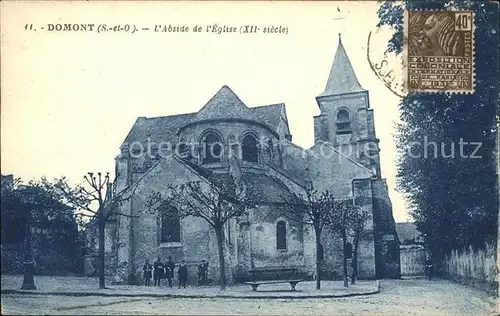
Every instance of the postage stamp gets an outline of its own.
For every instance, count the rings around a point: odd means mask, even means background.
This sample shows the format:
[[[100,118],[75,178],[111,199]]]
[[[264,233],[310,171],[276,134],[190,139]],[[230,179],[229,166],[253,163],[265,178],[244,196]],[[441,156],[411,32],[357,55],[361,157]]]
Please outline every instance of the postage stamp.
[[[433,93],[437,92],[458,93],[474,93],[474,12],[470,11],[417,11],[405,10],[404,23],[404,44],[403,53],[404,65],[403,69],[406,92],[424,92]]]

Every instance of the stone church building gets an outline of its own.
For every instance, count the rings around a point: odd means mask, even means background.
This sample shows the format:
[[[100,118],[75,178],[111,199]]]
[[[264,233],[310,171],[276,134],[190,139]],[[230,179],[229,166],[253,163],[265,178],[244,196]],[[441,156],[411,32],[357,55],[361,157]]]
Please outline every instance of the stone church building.
[[[117,190],[129,190],[133,197],[120,206],[119,212],[137,217],[118,216],[106,225],[106,249],[109,272],[119,279],[126,279],[131,272],[140,277],[145,259],[152,261],[159,256],[164,262],[170,255],[176,263],[183,259],[187,262],[191,281],[196,278],[196,266],[202,260],[209,261],[209,278],[218,279],[218,254],[215,234],[205,221],[199,218],[170,219],[144,211],[146,201],[151,192],[165,192],[169,186],[202,179],[207,168],[216,173],[237,172],[245,184],[258,192],[259,200],[244,219],[237,218],[229,221],[225,228],[225,252],[227,276],[231,282],[244,279],[252,267],[297,267],[306,277],[314,278],[316,248],[313,228],[280,215],[275,205],[282,197],[293,194],[303,195],[308,185],[319,191],[330,190],[338,199],[353,199],[371,215],[364,236],[359,245],[358,268],[360,278],[396,278],[400,277],[399,254],[399,241],[396,231],[386,182],[381,173],[378,141],[375,131],[374,112],[370,107],[368,91],[361,87],[340,39],[325,90],[315,98],[321,113],[313,118],[315,143],[311,148],[305,149],[293,143],[285,103],[249,107],[227,86],[223,86],[198,112],[167,116],[137,119],[120,148],[122,152],[116,158]],[[342,277],[342,255],[341,240],[324,230],[321,243],[323,250],[322,279],[333,279]],[[163,155],[159,152],[175,148],[184,153],[190,144],[195,144],[187,156],[180,157],[179,152],[172,150],[172,155]],[[238,158],[234,161],[227,154],[235,144],[240,146]]]

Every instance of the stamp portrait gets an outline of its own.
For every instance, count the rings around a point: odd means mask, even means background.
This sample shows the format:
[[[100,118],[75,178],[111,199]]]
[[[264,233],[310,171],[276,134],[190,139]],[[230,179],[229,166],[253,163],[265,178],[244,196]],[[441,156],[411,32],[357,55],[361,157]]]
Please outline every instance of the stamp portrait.
[[[406,10],[404,20],[404,47],[403,52],[405,85],[408,92],[447,92],[472,93],[474,89],[474,13],[470,11],[418,11]]]

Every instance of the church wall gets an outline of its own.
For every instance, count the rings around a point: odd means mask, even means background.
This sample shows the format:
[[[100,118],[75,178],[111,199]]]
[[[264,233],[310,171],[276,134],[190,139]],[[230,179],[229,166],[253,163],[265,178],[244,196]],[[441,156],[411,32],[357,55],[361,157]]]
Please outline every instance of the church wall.
[[[373,203],[374,215],[374,226],[376,257],[376,267],[377,277],[382,278],[397,278],[401,277],[400,268],[399,239],[396,230],[392,210],[392,205],[388,195],[387,186],[384,179],[372,180]]]
[[[359,278],[369,279],[370,278],[375,278],[376,274],[375,265],[375,243],[373,231],[374,227],[374,222],[372,198],[372,188],[370,179],[366,179],[362,180],[353,180],[353,189],[355,197],[355,202],[358,207],[369,214],[365,228],[358,246],[358,274]]]
[[[249,276],[248,272],[251,268],[251,256],[250,247],[251,243],[250,236],[250,222],[246,219],[241,219],[237,225],[237,237],[236,241],[235,250],[237,254],[236,257],[235,268],[234,270],[236,281],[242,281],[246,280]],[[249,210],[250,213],[254,210]]]
[[[286,218],[280,215],[276,209],[272,206],[260,205],[253,213],[251,217],[250,231],[251,239],[250,244],[252,250],[251,259],[255,267],[297,267],[304,271],[304,259],[303,228],[301,223]],[[287,238],[286,245],[286,250],[277,249],[277,243],[276,226],[279,221],[285,221]]]
[[[334,234],[326,227],[322,233],[321,244],[323,245],[324,253],[324,259],[321,264],[321,280],[337,280],[342,279],[343,273],[343,259],[342,255],[343,253],[342,240],[338,236]]]
[[[376,278],[376,274],[375,263],[376,259],[375,252],[375,245],[374,236],[372,231],[366,231],[359,242],[358,247],[358,278],[363,279],[372,279]]]
[[[343,276],[343,250],[342,239],[327,228],[323,232],[321,240],[324,250],[324,260],[322,263],[322,279],[329,280],[341,279]],[[373,219],[370,217],[366,226],[365,231],[358,245],[358,277],[361,279],[370,279],[375,278],[375,246],[373,234]],[[356,204],[362,209],[372,215],[371,192],[371,187],[369,178],[364,180],[354,180],[353,187]],[[352,237],[348,237],[348,242],[350,242],[354,249],[354,242]],[[348,259],[348,271],[351,271],[351,259]]]
[[[316,259],[316,245],[314,228],[310,225],[303,225],[303,229],[304,264],[306,272],[306,277],[309,279],[314,279]]]
[[[329,135],[330,125],[328,121],[329,117],[326,113],[316,116],[314,116],[314,139],[316,144],[319,141],[329,141]]]
[[[373,138],[376,138],[376,134],[374,122],[374,113],[373,109],[367,109],[367,121],[368,131],[368,135]]]
[[[314,188],[321,192],[328,190],[333,193],[336,198],[352,197],[352,180],[356,178],[367,178],[371,176],[369,172],[353,162],[348,160],[342,155],[337,153],[330,147],[323,143],[319,143],[313,148],[314,152],[317,156],[317,158],[311,158],[309,163],[310,173],[310,178],[313,183]]]
[[[210,263],[210,267],[214,267],[214,263],[218,263],[217,250],[216,245],[212,245],[215,238],[210,232],[211,228],[203,219],[197,218],[186,218],[181,220],[180,227],[180,232],[181,238],[180,242],[160,243],[160,231],[159,220],[156,215],[148,214],[139,219],[134,224],[134,234],[133,239],[135,247],[134,256],[135,267],[139,268],[143,265],[145,260],[148,259],[152,262],[159,256],[164,263],[170,255],[173,261],[178,264],[181,260],[185,260],[189,269],[189,281],[193,285],[196,281],[196,267],[203,258]]]
[[[295,179],[306,180],[308,177],[308,157],[307,150],[298,147],[288,142],[283,142],[282,151],[282,162],[283,160],[282,168],[288,173],[292,175]]]
[[[202,259],[207,259],[209,255],[218,252],[207,248],[209,243],[208,226],[200,219],[185,219],[181,221],[181,244],[159,244],[159,226],[156,214],[152,214],[145,209],[145,203],[148,197],[153,191],[166,192],[169,185],[175,185],[180,183],[200,179],[196,174],[173,158],[163,160],[143,177],[139,183],[131,200],[121,206],[121,210],[131,209],[131,214],[139,217],[131,219],[120,216],[118,242],[120,246],[118,250],[118,267],[122,266],[127,271],[140,275],[140,269],[144,263],[145,259],[153,260],[159,255],[163,261],[170,255],[178,262],[183,258],[189,263],[194,261],[198,262]],[[194,269],[192,275],[196,276]]]
[[[342,279],[343,275],[343,250],[342,239],[327,229],[323,232],[321,242],[324,248],[324,260],[321,267],[322,275],[322,280],[335,280]],[[358,245],[358,279],[371,279],[375,278],[375,260],[373,235],[368,231]],[[349,276],[352,270],[351,269],[351,259],[347,259]],[[354,246],[352,237],[347,240]]]

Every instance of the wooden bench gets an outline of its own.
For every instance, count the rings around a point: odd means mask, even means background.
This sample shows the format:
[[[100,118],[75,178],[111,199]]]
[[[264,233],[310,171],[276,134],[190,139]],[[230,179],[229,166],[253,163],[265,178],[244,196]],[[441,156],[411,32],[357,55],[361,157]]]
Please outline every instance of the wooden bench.
[[[253,291],[256,291],[259,285],[265,284],[269,284],[290,283],[292,291],[296,291],[295,286],[300,282],[305,280],[295,277],[296,271],[297,273],[297,268],[291,267],[282,268],[278,267],[265,267],[263,268],[255,268],[250,270],[252,277],[252,281],[246,282],[244,283],[251,285]],[[274,279],[272,280],[266,279],[263,280],[260,278],[263,274],[272,272],[277,273],[283,272],[282,273],[290,272],[294,276],[284,279],[278,279],[280,280]]]

